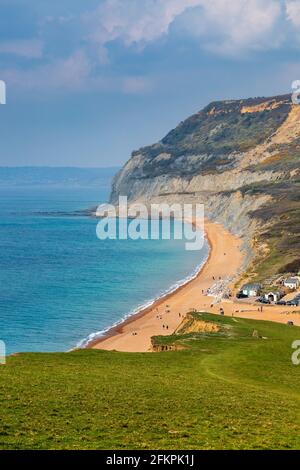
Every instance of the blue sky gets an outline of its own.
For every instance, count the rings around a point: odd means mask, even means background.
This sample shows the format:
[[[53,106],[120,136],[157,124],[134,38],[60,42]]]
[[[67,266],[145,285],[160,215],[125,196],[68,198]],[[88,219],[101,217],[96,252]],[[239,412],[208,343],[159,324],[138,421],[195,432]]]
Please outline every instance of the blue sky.
[[[62,0],[55,2],[48,0],[0,0],[0,78],[7,83],[7,104],[0,107],[0,134],[1,142],[0,165],[99,166],[121,165],[127,160],[132,150],[157,141],[182,120],[213,100],[257,96],[267,96],[290,92],[291,82],[300,78],[300,0]]]

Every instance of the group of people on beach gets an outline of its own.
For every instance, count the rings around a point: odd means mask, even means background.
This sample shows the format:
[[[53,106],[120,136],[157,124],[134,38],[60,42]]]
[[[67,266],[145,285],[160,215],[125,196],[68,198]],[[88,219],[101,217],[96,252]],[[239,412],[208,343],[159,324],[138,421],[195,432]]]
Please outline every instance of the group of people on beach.
[[[160,320],[164,319],[163,318],[162,314],[159,313],[159,309],[157,307],[156,310],[156,314],[157,312],[156,318]],[[171,312],[170,307],[170,305],[166,305],[165,308],[165,313],[169,313]],[[169,325],[168,324],[164,324],[163,323],[162,328],[167,330],[169,329]],[[179,315],[180,316],[181,316],[180,312]]]

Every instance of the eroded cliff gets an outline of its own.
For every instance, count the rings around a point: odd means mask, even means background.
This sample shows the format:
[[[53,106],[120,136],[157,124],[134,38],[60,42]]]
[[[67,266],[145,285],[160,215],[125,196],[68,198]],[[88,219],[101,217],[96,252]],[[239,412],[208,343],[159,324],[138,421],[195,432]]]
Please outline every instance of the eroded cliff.
[[[244,247],[247,253],[245,262],[248,266],[248,274],[253,277],[270,275],[292,267],[296,269],[300,269],[300,227],[299,223],[300,207],[299,175],[300,143],[300,106],[292,104],[290,94],[277,97],[217,102],[212,103],[202,110],[181,123],[158,143],[133,152],[131,157],[113,181],[111,201],[116,204],[120,195],[127,195],[130,201],[151,202],[197,202],[204,203],[206,216],[213,221],[220,222],[231,231],[244,239]]]

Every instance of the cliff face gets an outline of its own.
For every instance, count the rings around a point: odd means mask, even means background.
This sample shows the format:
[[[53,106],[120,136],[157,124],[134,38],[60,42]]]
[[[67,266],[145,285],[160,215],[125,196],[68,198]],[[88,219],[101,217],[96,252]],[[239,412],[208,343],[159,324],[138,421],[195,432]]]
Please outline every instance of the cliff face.
[[[267,273],[272,274],[285,268],[287,263],[298,263],[300,269],[299,254],[299,211],[300,106],[291,104],[290,95],[276,97],[218,102],[212,103],[198,113],[181,123],[158,143],[133,152],[130,159],[114,179],[112,188],[111,201],[117,203],[119,195],[127,195],[130,201],[151,202],[204,202],[206,215],[210,219],[221,223],[234,233],[244,238],[246,248],[248,255],[246,262],[250,260],[253,251],[260,256],[260,264],[269,257],[272,250],[277,249],[278,256]],[[288,235],[296,243],[295,252],[287,248],[287,239]],[[286,233],[274,240],[273,228]],[[265,276],[267,267],[262,266],[261,271]],[[255,266],[256,272],[258,265],[256,261]],[[270,238],[274,242],[271,247]]]

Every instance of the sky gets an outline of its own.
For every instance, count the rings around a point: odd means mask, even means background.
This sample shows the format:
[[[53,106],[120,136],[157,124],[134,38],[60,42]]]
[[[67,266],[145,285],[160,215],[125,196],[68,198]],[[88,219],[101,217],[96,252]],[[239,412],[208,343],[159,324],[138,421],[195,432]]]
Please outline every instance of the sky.
[[[157,141],[184,119],[214,100],[276,95],[291,92],[291,82],[300,78],[300,0],[59,0],[0,0],[0,79],[6,83],[7,103],[0,106],[0,166],[67,166],[96,167],[119,166],[125,163],[133,150]]]

